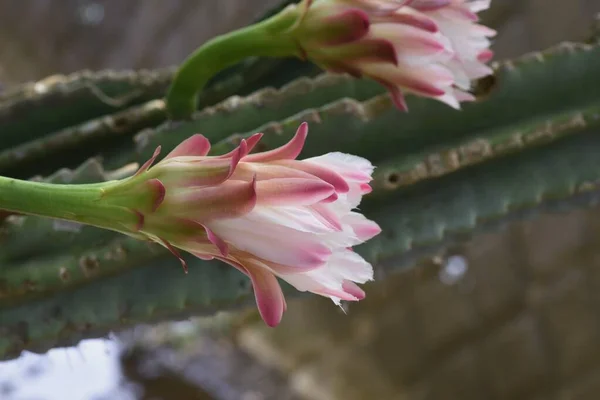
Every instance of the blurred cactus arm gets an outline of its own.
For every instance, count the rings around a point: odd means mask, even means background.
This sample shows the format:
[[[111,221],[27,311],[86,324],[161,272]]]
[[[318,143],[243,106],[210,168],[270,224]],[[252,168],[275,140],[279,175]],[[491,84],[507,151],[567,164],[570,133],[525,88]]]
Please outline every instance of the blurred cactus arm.
[[[382,234],[355,249],[375,266],[378,278],[422,264],[448,246],[516,219],[529,218],[541,212],[567,211],[596,204],[600,200],[599,127],[600,123],[599,44],[568,43],[493,65],[494,74],[477,82],[475,102],[462,105],[462,112],[419,96],[407,96],[409,113],[399,112],[385,88],[371,80],[328,74],[308,78],[297,64],[253,58],[227,71],[216,72],[249,56],[288,53],[293,49],[265,43],[265,54],[246,45],[254,39],[242,29],[208,44],[209,55],[233,37],[242,50],[209,66],[203,65],[201,52],[191,56],[175,76],[172,69],[154,71],[86,73],[45,80],[45,86],[27,84],[0,98],[1,151],[0,170],[23,179],[35,175],[31,187],[44,188],[42,183],[93,184],[129,177],[161,144],[164,155],[189,136],[201,131],[213,144],[211,154],[227,153],[257,132],[264,132],[258,151],[274,149],[290,140],[300,123],[308,121],[311,133],[300,158],[338,151],[364,156],[376,165],[372,192],[361,205],[361,212],[384,228]],[[182,318],[238,307],[249,302],[253,293],[246,276],[218,261],[205,261],[183,255],[190,269],[187,276],[167,249],[108,230],[32,216],[2,214],[0,242],[0,358],[17,357],[23,350],[44,351],[55,346],[73,344],[82,338],[99,336],[140,323]],[[25,203],[0,192],[0,201],[21,206]],[[235,95],[261,85],[269,86],[243,97]],[[182,120],[167,121],[169,114]],[[297,79],[278,87],[290,77]],[[266,27],[273,21],[252,26]]]
[[[116,168],[143,160],[154,145],[162,142],[166,153],[179,141],[198,130],[206,131],[216,143],[212,151],[217,154],[231,150],[242,138],[260,130],[265,133],[263,150],[279,146],[292,136],[300,121],[309,121],[311,132],[303,157],[334,150],[351,152],[371,158],[378,167],[373,191],[360,209],[384,228],[382,234],[356,250],[374,264],[379,277],[416,265],[438,254],[445,246],[479,232],[535,213],[584,207],[597,202],[600,171],[596,155],[600,145],[597,139],[599,94],[594,73],[600,57],[597,45],[565,44],[549,50],[498,63],[495,69],[495,84],[482,98],[459,113],[426,99],[408,98],[411,113],[399,113],[383,90],[373,82],[326,75],[310,81],[304,78],[279,90],[267,90],[197,114],[192,121],[161,126],[142,133],[137,148],[128,144],[105,154],[103,163],[112,167],[106,171],[98,160],[90,160],[74,171],[64,169],[45,180],[51,182],[98,182],[132,174],[136,167]],[[185,256],[190,268],[190,275],[183,274],[177,261],[161,247],[94,227],[65,227],[37,217],[11,216],[3,222],[0,291],[0,351],[7,358],[16,356],[23,350],[44,351],[56,345],[72,344],[84,337],[96,337],[137,323],[211,313],[250,302],[252,291],[244,275],[218,262],[207,262]],[[59,246],[49,246],[47,238],[50,234]],[[491,116],[490,111],[500,109],[508,111]],[[176,133],[180,136],[172,141],[166,139]],[[483,148],[469,143],[487,143]]]

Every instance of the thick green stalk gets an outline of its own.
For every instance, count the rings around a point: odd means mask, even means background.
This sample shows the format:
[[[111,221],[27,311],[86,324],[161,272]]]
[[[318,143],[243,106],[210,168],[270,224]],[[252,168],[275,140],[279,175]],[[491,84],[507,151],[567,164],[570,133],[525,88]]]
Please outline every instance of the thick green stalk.
[[[219,36],[207,42],[188,57],[177,72],[166,97],[169,116],[174,119],[187,119],[197,109],[196,95],[215,74],[251,56],[288,56],[298,52],[296,44],[292,41],[279,34],[294,24],[296,14],[283,12],[260,23]]]
[[[3,177],[0,177],[0,209],[16,213],[53,218],[82,223],[102,228],[115,230],[115,220],[125,224],[137,225],[136,215],[125,208],[110,204],[103,197],[106,184],[92,184],[66,185],[27,181]]]

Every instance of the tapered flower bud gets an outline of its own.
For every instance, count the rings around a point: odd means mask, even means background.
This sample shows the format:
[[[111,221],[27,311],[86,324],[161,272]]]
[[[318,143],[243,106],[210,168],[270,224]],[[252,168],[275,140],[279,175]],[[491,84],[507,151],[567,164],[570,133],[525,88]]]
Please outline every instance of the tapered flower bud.
[[[403,94],[407,92],[436,99],[456,108],[460,107],[460,102],[474,100],[469,91],[472,80],[488,75],[493,71],[485,64],[492,56],[489,39],[496,32],[477,23],[477,12],[488,8],[491,0],[305,0],[297,5],[299,16],[296,23],[290,31],[298,45],[303,56],[329,71],[349,73],[357,77],[365,76],[374,79],[389,89],[397,106],[402,109],[407,109]]]
[[[130,210],[139,219],[135,226],[129,225],[131,235],[146,238],[162,245],[178,257],[187,269],[179,251],[183,250],[203,259],[217,259],[232,265],[251,279],[260,313],[267,324],[273,326],[279,323],[286,306],[283,294],[276,277],[282,278],[300,291],[308,291],[331,298],[337,305],[341,300],[356,301],[364,298],[364,292],[356,284],[368,282],[373,276],[372,266],[350,248],[378,235],[380,227],[354,210],[364,194],[369,193],[373,166],[365,159],[340,153],[333,153],[303,160],[295,160],[303,147],[307,134],[307,124],[302,124],[292,140],[278,149],[259,153],[250,153],[262,136],[257,134],[241,142],[235,150],[222,156],[207,156],[211,145],[201,134],[190,137],[154,166],[159,151],[132,177],[111,185],[104,190],[104,202]]]

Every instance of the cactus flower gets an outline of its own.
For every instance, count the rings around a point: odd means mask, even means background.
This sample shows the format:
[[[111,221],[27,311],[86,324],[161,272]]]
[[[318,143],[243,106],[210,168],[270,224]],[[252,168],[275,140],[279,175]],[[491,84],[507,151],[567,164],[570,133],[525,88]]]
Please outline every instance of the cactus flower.
[[[300,9],[300,15],[296,23],[290,31],[298,45],[303,56],[327,70],[335,72],[345,72],[357,77],[370,77],[388,88],[398,108],[407,110],[403,94],[407,92],[436,99],[456,108],[460,108],[460,102],[474,100],[469,91],[472,81],[493,72],[485,63],[492,58],[488,38],[495,35],[495,31],[477,23],[477,12],[489,8],[491,0],[305,0],[299,4],[292,6]]]
[[[140,168],[136,175],[106,189],[103,194],[106,201],[128,208],[137,218],[135,223],[125,227],[129,234],[157,242],[175,254],[187,268],[178,251],[183,250],[203,259],[217,259],[232,265],[251,279],[260,313],[265,322],[272,327],[278,324],[286,307],[284,296],[276,277],[283,279],[300,291],[308,291],[331,298],[338,305],[341,300],[356,301],[366,296],[357,284],[372,280],[372,266],[350,248],[378,235],[380,226],[354,211],[363,195],[371,191],[369,184],[373,168],[370,162],[360,157],[339,153],[332,153],[302,160],[296,160],[305,142],[308,127],[304,122],[290,142],[275,150],[249,154],[263,134],[256,134],[241,142],[235,150],[222,156],[206,156],[211,146],[203,135],[195,135],[183,142],[156,165],[151,166],[160,150]]]

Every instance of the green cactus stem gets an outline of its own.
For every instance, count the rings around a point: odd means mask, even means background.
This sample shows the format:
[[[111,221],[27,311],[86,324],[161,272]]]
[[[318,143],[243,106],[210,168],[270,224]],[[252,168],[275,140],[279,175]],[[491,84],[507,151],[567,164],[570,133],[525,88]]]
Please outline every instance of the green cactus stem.
[[[116,225],[110,221],[116,220],[134,227],[138,222],[137,216],[128,210],[105,201],[105,190],[110,186],[104,183],[72,185],[48,184],[50,183],[20,180],[12,178],[0,177],[0,209],[16,213],[58,219],[86,224],[106,229],[114,229]]]

